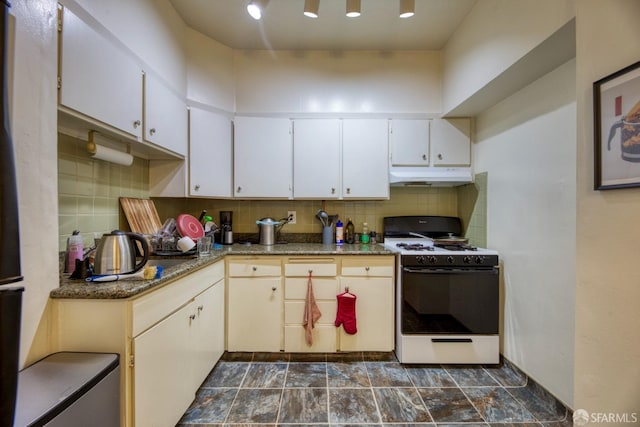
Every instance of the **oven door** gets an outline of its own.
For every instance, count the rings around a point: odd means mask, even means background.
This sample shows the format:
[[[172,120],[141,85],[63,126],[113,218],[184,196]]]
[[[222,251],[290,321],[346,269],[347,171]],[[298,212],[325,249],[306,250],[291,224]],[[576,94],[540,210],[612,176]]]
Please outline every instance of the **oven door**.
[[[401,334],[408,335],[440,334],[447,335],[468,335],[472,334],[497,335],[499,326],[499,268],[481,269],[409,267],[404,267],[402,271],[401,286]]]

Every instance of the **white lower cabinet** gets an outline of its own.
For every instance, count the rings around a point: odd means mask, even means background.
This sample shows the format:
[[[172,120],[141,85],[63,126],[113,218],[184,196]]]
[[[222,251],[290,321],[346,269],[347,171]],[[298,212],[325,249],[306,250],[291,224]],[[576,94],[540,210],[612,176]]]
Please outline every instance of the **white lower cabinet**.
[[[231,351],[253,351],[276,352],[282,350],[282,292],[281,261],[280,257],[254,257],[250,258],[232,258],[228,260],[228,286],[227,349]]]
[[[178,420],[193,400],[195,392],[224,351],[224,330],[213,325],[224,325],[224,284],[220,282],[201,293],[188,304],[145,332],[134,338],[133,343],[135,392],[134,396],[135,416],[135,426],[155,426],[168,425],[165,420]]]
[[[357,296],[356,307],[357,333],[352,335],[346,333],[341,326],[339,334],[339,351],[390,351],[394,349],[394,256],[379,256],[363,257],[357,256],[343,259],[340,281],[340,293],[346,289]]]
[[[337,270],[338,260],[334,258],[311,258],[293,258],[285,260],[285,290],[284,351],[289,352],[334,352],[337,348],[337,333],[334,324],[336,313],[336,296],[338,288]],[[321,315],[312,331],[312,344],[307,343],[306,330],[303,325],[305,302],[307,295],[310,271],[314,296]]]
[[[224,261],[219,261],[150,292],[127,299],[92,300],[88,299],[52,299],[54,351],[86,351],[119,353],[121,364],[121,425],[126,427],[175,426],[193,400],[198,388],[224,351],[225,309]]]

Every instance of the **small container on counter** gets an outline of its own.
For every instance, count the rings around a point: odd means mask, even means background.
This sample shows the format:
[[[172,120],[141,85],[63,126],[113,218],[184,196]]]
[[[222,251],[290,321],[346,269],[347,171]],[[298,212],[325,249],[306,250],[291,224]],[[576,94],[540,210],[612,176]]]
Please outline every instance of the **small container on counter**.
[[[343,223],[339,219],[336,224],[336,245],[343,245],[344,243]]]

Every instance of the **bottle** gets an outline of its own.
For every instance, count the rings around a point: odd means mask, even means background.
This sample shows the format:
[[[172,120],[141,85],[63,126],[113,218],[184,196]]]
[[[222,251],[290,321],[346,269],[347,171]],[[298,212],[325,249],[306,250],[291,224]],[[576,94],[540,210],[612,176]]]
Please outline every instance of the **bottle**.
[[[363,244],[365,244],[369,243],[369,232],[368,223],[366,222],[363,223],[362,231],[362,235],[361,239]]]
[[[75,230],[68,240],[67,251],[67,272],[72,274],[75,270],[76,266],[76,260],[82,260],[83,256],[83,240],[78,230]]]
[[[344,243],[343,223],[339,219],[336,224],[336,238],[335,236],[336,245],[343,245]]]
[[[355,243],[355,230],[354,225],[351,220],[351,218],[349,218],[347,223],[345,235],[345,239],[346,243],[351,244]]]

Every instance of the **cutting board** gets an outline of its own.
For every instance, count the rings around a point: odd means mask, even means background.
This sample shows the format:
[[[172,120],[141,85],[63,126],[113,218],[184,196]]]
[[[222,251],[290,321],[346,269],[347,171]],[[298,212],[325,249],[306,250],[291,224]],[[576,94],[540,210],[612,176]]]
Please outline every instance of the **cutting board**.
[[[144,234],[155,234],[162,226],[154,202],[148,199],[141,199],[120,197],[120,203],[131,230],[133,232]]]

